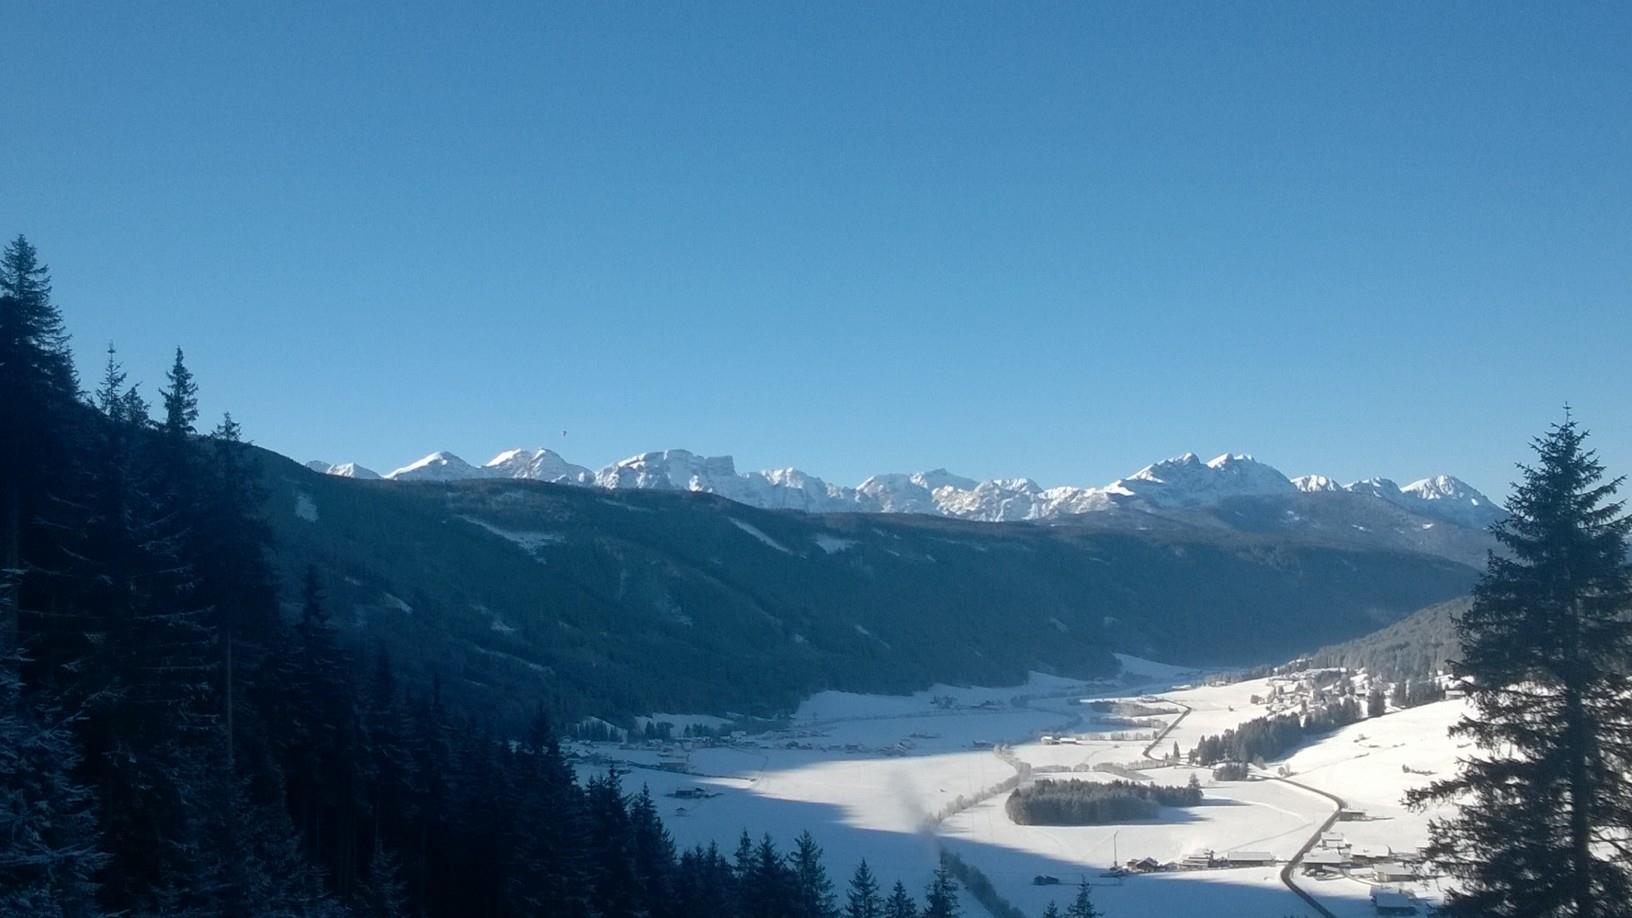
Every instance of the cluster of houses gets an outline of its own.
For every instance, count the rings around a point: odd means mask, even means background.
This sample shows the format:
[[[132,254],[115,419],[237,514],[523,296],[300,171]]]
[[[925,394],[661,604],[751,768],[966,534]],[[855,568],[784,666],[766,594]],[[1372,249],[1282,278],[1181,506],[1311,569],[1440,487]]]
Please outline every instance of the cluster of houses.
[[[1149,857],[1131,860],[1113,869],[1113,873],[1119,875],[1164,872],[1186,870],[1202,870],[1219,868],[1272,866],[1278,861],[1271,852],[1254,850],[1235,850],[1219,853],[1209,849],[1202,849],[1187,855],[1178,862],[1159,862]]]
[[[1317,876],[1341,874],[1375,884],[1370,895],[1376,915],[1397,916],[1424,915],[1428,907],[1411,893],[1391,884],[1404,884],[1422,879],[1420,852],[1402,852],[1385,845],[1352,845],[1339,832],[1324,832],[1316,846],[1304,855],[1301,861],[1304,874]],[[1359,811],[1343,810],[1339,815],[1340,821],[1356,821],[1367,817]]]
[[[1353,845],[1346,840],[1342,833],[1329,831],[1322,834],[1316,846],[1304,855],[1301,861],[1305,874],[1314,874],[1343,872],[1358,879],[1367,879],[1380,884],[1408,882],[1421,878],[1418,866],[1421,860],[1420,852],[1398,852],[1386,845]]]

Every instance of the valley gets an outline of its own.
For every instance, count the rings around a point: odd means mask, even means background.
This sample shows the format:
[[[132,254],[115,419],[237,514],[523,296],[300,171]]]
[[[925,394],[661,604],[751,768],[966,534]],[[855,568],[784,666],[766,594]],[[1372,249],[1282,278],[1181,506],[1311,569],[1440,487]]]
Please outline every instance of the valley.
[[[1240,781],[1216,780],[1211,770],[1149,759],[1192,748],[1198,740],[1265,714],[1271,679],[1195,686],[1200,673],[1124,657],[1116,680],[1077,681],[1034,674],[1023,685],[988,689],[939,686],[906,697],[824,692],[806,700],[781,729],[709,739],[573,744],[581,779],[618,767],[629,792],[648,787],[678,844],[733,844],[744,829],[756,840],[765,832],[784,848],[800,830],[812,830],[840,884],[863,858],[878,874],[922,884],[946,851],[987,879],[1002,901],[1031,916],[1069,898],[1078,880],[1089,879],[1097,906],[1111,915],[1139,918],[1202,912],[1217,916],[1372,915],[1370,867],[1353,865],[1354,852],[1390,850],[1394,857],[1414,858],[1432,813],[1408,814],[1399,801],[1404,791],[1449,768],[1456,752],[1444,729],[1465,710],[1460,700],[1389,712],[1316,738]],[[1194,776],[1204,788],[1201,807],[1163,808],[1157,819],[1095,826],[1020,826],[1004,813],[1004,800],[1016,783],[1048,778],[1107,782],[1125,776],[1164,785],[1182,785]],[[1299,859],[1307,849],[1338,852],[1337,842],[1317,843],[1338,808],[1327,795],[1338,796],[1365,817],[1333,825],[1351,865],[1313,874]],[[1133,719],[1096,714],[1084,701],[1119,699],[1168,713]],[[1382,888],[1406,889],[1430,902],[1441,892],[1432,882],[1391,882]],[[1149,869],[1111,870],[1148,859]],[[1211,854],[1211,865],[1197,867],[1194,858]]]

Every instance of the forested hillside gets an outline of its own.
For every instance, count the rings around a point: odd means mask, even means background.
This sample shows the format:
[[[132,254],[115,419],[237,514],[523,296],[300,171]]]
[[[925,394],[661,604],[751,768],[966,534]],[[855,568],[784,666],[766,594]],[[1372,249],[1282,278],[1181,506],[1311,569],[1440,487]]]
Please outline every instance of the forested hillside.
[[[92,395],[82,396],[46,270],[20,236],[0,265],[0,550],[0,916],[259,916],[685,916],[834,915],[833,890],[816,840],[806,833],[784,854],[774,839],[741,837],[730,858],[714,846],[677,853],[648,794],[627,795],[615,771],[581,785],[537,706],[527,729],[498,733],[491,719],[449,709],[437,678],[400,677],[386,646],[355,630],[342,637],[320,568],[309,566],[293,592],[281,586],[271,532],[262,519],[254,459],[229,416],[207,435],[197,433],[197,387],[178,349],[156,413],[110,349]],[[927,889],[927,906],[939,916],[954,914],[957,888],[944,866]],[[857,876],[876,906],[883,901],[874,878]]]
[[[1314,666],[1364,669],[1375,677],[1387,682],[1420,681],[1446,669],[1447,662],[1458,657],[1459,647],[1453,616],[1465,614],[1472,603],[1470,598],[1462,597],[1426,607],[1373,633],[1338,644],[1321,648],[1309,657]]]
[[[818,515],[756,509],[711,495],[653,491],[611,492],[523,481],[367,482],[317,474],[281,457],[260,452],[266,517],[278,536],[277,562],[287,583],[315,564],[332,595],[340,624],[365,643],[384,642],[406,669],[441,674],[446,692],[519,722],[540,701],[561,717],[675,711],[776,715],[816,690],[908,691],[940,681],[1010,685],[1034,669],[1088,677],[1112,672],[1112,650],[1190,665],[1237,664],[1291,657],[1321,642],[1364,634],[1422,605],[1466,591],[1474,571],[1439,557],[1274,534],[1254,535],[1137,514],[1095,514],[1094,525],[992,524],[907,515]]]

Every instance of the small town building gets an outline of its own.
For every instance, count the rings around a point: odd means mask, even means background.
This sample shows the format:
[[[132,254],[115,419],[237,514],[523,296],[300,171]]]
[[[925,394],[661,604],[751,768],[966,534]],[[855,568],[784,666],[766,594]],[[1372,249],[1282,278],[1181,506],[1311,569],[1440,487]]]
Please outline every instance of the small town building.
[[[1185,869],[1207,869],[1213,865],[1213,853],[1209,850],[1204,850],[1186,855],[1179,864]]]
[[[1374,864],[1372,868],[1374,879],[1380,883],[1404,882],[1414,880],[1416,876],[1415,870],[1410,866],[1394,861],[1387,861]]]
[[[1272,853],[1266,851],[1242,850],[1227,852],[1223,859],[1228,865],[1233,867],[1275,864],[1276,859]]]
[[[1373,864],[1394,859],[1394,853],[1391,847],[1384,845],[1355,845],[1349,853],[1355,862],[1361,864]]]
[[[1379,887],[1372,890],[1371,897],[1376,914],[1380,916],[1413,916],[1422,914],[1419,902],[1413,897],[1401,891]]]
[[[1349,861],[1342,851],[1335,849],[1315,849],[1307,853],[1301,861],[1306,868],[1335,869],[1345,866]]]

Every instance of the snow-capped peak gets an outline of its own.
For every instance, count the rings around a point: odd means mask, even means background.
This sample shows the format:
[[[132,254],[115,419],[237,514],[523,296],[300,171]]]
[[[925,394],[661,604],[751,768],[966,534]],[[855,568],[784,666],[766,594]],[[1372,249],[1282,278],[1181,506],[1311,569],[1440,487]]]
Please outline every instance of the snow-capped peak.
[[[453,453],[445,451],[436,451],[408,465],[392,471],[384,477],[391,480],[414,480],[447,481],[484,477],[480,471]]]
[[[513,478],[577,484],[584,484],[593,481],[593,473],[588,468],[571,463],[552,450],[545,448],[531,449],[514,449],[503,451],[487,462],[481,469],[495,477]]]
[[[1205,462],[1190,452],[1148,465],[1129,476],[1100,487],[1064,486],[1045,489],[1026,477],[978,481],[938,468],[927,471],[874,475],[854,488],[833,484],[793,467],[739,473],[731,456],[707,456],[680,449],[640,453],[593,472],[546,448],[505,450],[478,468],[447,451],[435,452],[384,477],[392,479],[448,481],[476,478],[515,478],[611,489],[645,489],[705,492],[757,507],[815,512],[907,512],[991,521],[1050,519],[1125,506],[1156,511],[1215,506],[1226,499],[1345,492],[1377,498],[1415,513],[1484,528],[1506,512],[1468,484],[1445,474],[1422,479],[1402,488],[1387,478],[1371,478],[1342,487],[1324,475],[1305,475],[1293,480],[1249,454],[1225,452]],[[314,461],[307,466],[319,472],[361,478],[376,477],[371,471],[352,464],[334,465]]]
[[[1344,489],[1334,480],[1324,475],[1304,475],[1291,479],[1292,483],[1299,491],[1310,493],[1339,491]]]
[[[362,480],[376,480],[382,478],[379,474],[367,468],[354,463],[330,464],[322,460],[313,460],[305,463],[305,467],[322,474]]]
[[[1402,492],[1427,500],[1448,500],[1467,501],[1474,505],[1490,505],[1491,501],[1480,492],[1464,482],[1452,476],[1441,474],[1417,480],[1401,488]]]
[[[1147,466],[1125,479],[1118,480],[1105,488],[1106,492],[1140,500],[1157,507],[1213,504],[1226,498],[1290,493],[1296,490],[1292,482],[1277,470],[1246,455],[1226,453],[1203,463],[1195,453],[1188,453]]]
[[[1184,475],[1202,465],[1196,453],[1187,452],[1179,456],[1163,460],[1144,467],[1129,476],[1127,480],[1164,482],[1175,476]]]
[[[1347,486],[1345,490],[1374,496],[1414,512],[1449,520],[1475,528],[1484,528],[1506,515],[1505,510],[1473,487],[1449,475],[1437,475],[1415,481],[1402,488],[1388,478],[1366,479]]]

